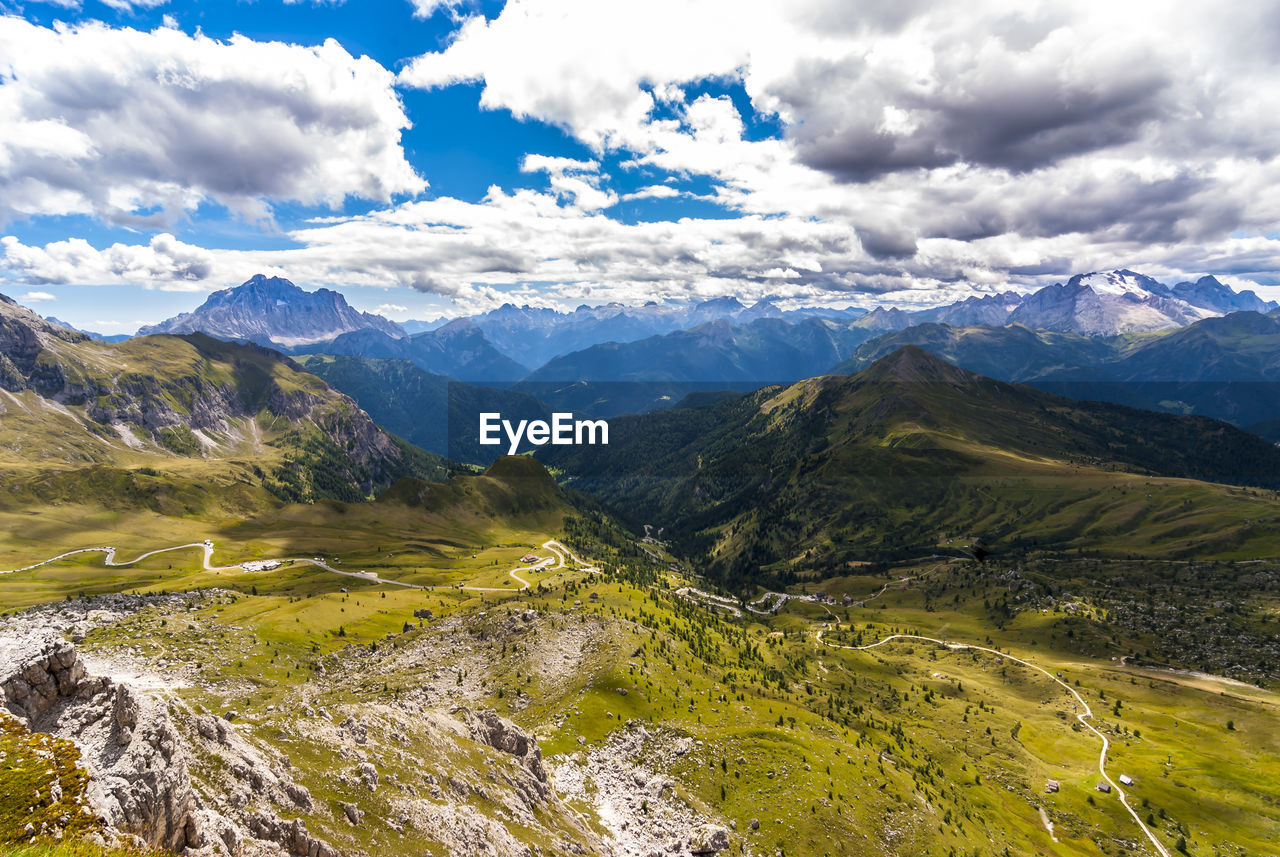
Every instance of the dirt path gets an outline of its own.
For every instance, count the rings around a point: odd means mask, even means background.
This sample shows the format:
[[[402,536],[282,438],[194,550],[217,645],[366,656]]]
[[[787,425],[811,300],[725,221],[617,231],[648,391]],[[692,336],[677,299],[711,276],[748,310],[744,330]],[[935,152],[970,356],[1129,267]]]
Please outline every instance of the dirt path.
[[[819,630],[816,637],[821,644],[835,648],[858,651],[867,651],[897,640],[916,640],[934,643],[952,650],[971,650],[984,652],[1019,664],[1042,674],[1067,691],[1083,710],[1076,715],[1078,721],[1101,741],[1101,750],[1099,755],[1098,770],[1103,779],[1112,787],[1120,802],[1162,857],[1171,857],[1170,853],[1143,821],[1128,801],[1118,782],[1114,781],[1106,771],[1107,754],[1110,748],[1110,740],[1089,722],[1094,716],[1090,706],[1074,688],[1045,669],[1023,659],[988,647],[951,642],[919,635],[895,634],[865,646],[846,646],[827,642],[822,637],[823,632]]]
[[[311,565],[333,574],[412,589],[429,590],[457,589],[482,592],[508,592],[529,590],[532,584],[518,573],[522,571],[530,572],[551,568],[558,569],[566,567],[566,555],[588,573],[599,573],[598,567],[584,562],[557,540],[549,540],[541,546],[553,555],[530,565],[520,565],[508,570],[508,575],[520,585],[515,589],[504,587],[421,585],[381,577],[378,573],[362,571],[357,572],[338,569],[317,558],[295,557],[253,561],[258,562],[275,562],[282,565],[292,563]],[[126,561],[116,561],[117,548],[109,546],[73,550],[22,568],[0,571],[0,575],[26,572],[79,555],[89,553],[104,553],[104,566],[122,568],[132,566],[152,556],[168,552],[197,549],[203,552],[202,565],[204,570],[214,572],[244,569],[243,564],[217,566],[213,564],[214,543],[210,540],[198,543],[191,543],[153,550]]]
[[[725,610],[738,619],[743,615],[735,600],[711,594],[695,588],[686,586],[675,590],[675,594],[701,605]]]

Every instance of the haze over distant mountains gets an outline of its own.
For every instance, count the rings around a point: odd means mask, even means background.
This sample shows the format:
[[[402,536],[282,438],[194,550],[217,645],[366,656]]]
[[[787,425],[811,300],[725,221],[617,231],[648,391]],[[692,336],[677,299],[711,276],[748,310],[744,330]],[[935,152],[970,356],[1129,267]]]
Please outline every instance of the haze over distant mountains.
[[[279,277],[256,276],[238,287],[211,294],[202,306],[139,333],[200,331],[222,339],[253,341],[293,355],[324,355],[407,362],[436,380],[411,384],[388,406],[370,393],[390,376],[371,362],[346,362],[337,386],[374,406],[443,413],[452,406],[442,396],[448,378],[475,383],[516,383],[545,405],[605,416],[672,406],[694,390],[748,389],[830,373],[856,371],[900,346],[917,345],[962,366],[1000,379],[1033,383],[1076,398],[1108,400],[1151,409],[1210,415],[1246,426],[1280,419],[1280,397],[1271,395],[1277,376],[1270,360],[1277,306],[1246,290],[1238,293],[1212,276],[1168,286],[1138,272],[1123,270],[1080,274],[1027,295],[1006,291],[921,310],[802,307],[783,309],[783,301],[767,298],[750,305],[731,297],[679,305],[666,304],[582,306],[568,312],[510,304],[466,318],[402,326],[381,316],[354,310],[340,293],[328,290],[308,292]],[[443,450],[442,432],[433,429],[428,448]],[[418,435],[407,422],[399,430]]]
[[[1078,274],[1065,282],[1025,294],[1006,291],[921,310],[806,307],[784,310],[777,298],[766,298],[748,305],[731,296],[681,305],[666,304],[581,306],[569,312],[510,304],[465,318],[495,350],[519,366],[535,369],[555,358],[607,342],[629,343],[722,321],[741,327],[766,318],[792,323],[824,318],[874,332],[900,330],[922,323],[999,326],[1013,322],[1034,328],[1098,335],[1166,330],[1236,311],[1269,312],[1278,304],[1261,300],[1253,291],[1236,292],[1211,275],[1170,287],[1138,272],[1123,270]],[[340,293],[325,289],[309,293],[285,279],[258,275],[238,287],[215,292],[196,310],[139,330],[139,335],[201,331],[220,338],[249,340],[286,349],[307,348],[352,333],[375,331],[394,341],[449,329],[448,339],[458,337],[462,319],[396,323],[379,315],[355,311]],[[373,337],[368,347],[394,351],[381,337]],[[363,347],[349,341],[348,348]]]

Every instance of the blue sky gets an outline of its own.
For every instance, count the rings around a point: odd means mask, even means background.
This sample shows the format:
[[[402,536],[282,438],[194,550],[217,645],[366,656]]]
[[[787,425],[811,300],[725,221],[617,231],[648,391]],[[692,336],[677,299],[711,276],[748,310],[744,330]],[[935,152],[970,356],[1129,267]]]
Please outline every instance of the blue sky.
[[[194,307],[208,291],[234,285],[260,270],[343,291],[355,306],[400,319],[472,312],[509,300],[550,305],[777,295],[797,303],[922,306],[1008,288],[1029,289],[1087,270],[1130,266],[1170,282],[1207,273],[1279,297],[1278,209],[1255,191],[1279,178],[1280,96],[1274,94],[1276,15],[1244,12],[1228,21],[1197,1],[1154,18],[1146,7],[982,1],[958,20],[944,3],[900,6],[831,0],[741,5],[720,0],[441,2],[434,0],[203,3],[157,0],[0,2],[0,213],[0,290],[79,326],[119,333]]]

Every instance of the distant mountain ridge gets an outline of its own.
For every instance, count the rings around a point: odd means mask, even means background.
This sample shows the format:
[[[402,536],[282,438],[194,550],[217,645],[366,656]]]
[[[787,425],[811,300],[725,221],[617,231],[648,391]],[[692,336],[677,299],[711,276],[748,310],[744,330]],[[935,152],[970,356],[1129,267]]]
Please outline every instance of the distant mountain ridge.
[[[1140,408],[1210,416],[1244,426],[1280,419],[1280,312],[1263,315],[1249,310],[1204,319],[1182,328],[1156,334],[1122,334],[1111,336],[1088,336],[1078,333],[1037,330],[1015,323],[1000,327],[927,324],[887,333],[860,345],[851,358],[833,368],[836,373],[856,373],[902,346],[918,346],[957,365],[1001,380],[1026,383],[1072,398],[1108,401]]]
[[[98,332],[76,327],[66,322],[51,315],[43,317],[45,321],[73,331],[83,333],[93,339],[106,342],[121,342],[131,338],[129,334],[102,334]]]
[[[809,319],[793,323],[779,318],[762,318],[741,325],[722,319],[687,329],[628,343],[605,343],[553,359],[527,377],[528,382],[566,381],[783,382],[820,374],[875,333],[871,330],[827,319]]]
[[[392,321],[377,315],[357,311],[349,305],[341,293],[327,289],[307,292],[286,279],[258,274],[237,287],[214,292],[194,311],[139,329],[138,336],[159,333],[176,334],[202,332],[221,339],[253,341],[264,345],[290,347],[328,340],[353,331],[375,330],[393,338],[405,337],[404,331]]]
[[[865,310],[810,308],[786,311],[778,307],[776,298],[764,298],[748,306],[734,297],[724,297],[688,304],[662,304],[651,302],[639,306],[611,303],[593,307],[583,305],[569,312],[562,312],[549,308],[506,304],[496,309],[468,317],[498,350],[520,363],[531,366],[541,366],[554,358],[608,342],[627,343],[689,329],[715,321],[745,324],[765,317],[797,321],[809,318],[852,319],[864,314]]]
[[[411,336],[391,336],[380,330],[365,329],[346,333],[329,340],[295,347],[287,350],[294,354],[327,354],[357,357],[405,360],[432,374],[448,376],[466,381],[517,381],[529,373],[529,367],[512,360],[497,350],[478,327],[468,319],[456,319],[438,328]]]
[[[678,304],[650,302],[640,306],[612,303],[564,312],[544,307],[505,305],[486,312],[445,321],[399,323],[353,309],[339,293],[324,289],[309,293],[281,278],[258,275],[240,286],[213,293],[197,310],[139,330],[139,334],[201,331],[220,338],[257,342],[289,353],[403,359],[428,372],[475,382],[613,380],[667,382],[675,380],[726,381],[786,380],[816,374],[851,355],[852,348],[871,338],[928,324],[1000,327],[1010,324],[1095,338],[1172,330],[1236,311],[1273,312],[1279,307],[1249,291],[1236,292],[1211,275],[1170,287],[1130,269],[1079,274],[1027,294],[1007,290],[924,309],[803,307],[784,311],[778,298],[766,297],[749,304],[731,296]],[[696,356],[689,351],[700,343],[713,350]],[[822,325],[839,333],[814,335]]]

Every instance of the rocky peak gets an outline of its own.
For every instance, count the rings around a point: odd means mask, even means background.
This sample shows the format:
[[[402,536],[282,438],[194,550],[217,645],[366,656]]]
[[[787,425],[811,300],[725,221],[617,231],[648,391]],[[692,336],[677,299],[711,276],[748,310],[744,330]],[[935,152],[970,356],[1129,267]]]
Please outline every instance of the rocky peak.
[[[1226,313],[1241,311],[1265,313],[1278,307],[1275,301],[1264,301],[1251,290],[1236,292],[1213,276],[1204,276],[1193,282],[1181,282],[1175,285],[1171,291],[1174,296],[1195,306]]]
[[[285,346],[294,346],[323,341],[357,330],[376,330],[395,338],[404,337],[404,332],[398,325],[378,315],[360,312],[351,307],[340,293],[327,289],[307,292],[286,279],[258,274],[237,287],[214,292],[196,310],[138,330],[140,335],[163,333],[179,334],[201,332],[223,339],[241,339]]]

